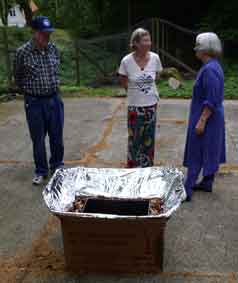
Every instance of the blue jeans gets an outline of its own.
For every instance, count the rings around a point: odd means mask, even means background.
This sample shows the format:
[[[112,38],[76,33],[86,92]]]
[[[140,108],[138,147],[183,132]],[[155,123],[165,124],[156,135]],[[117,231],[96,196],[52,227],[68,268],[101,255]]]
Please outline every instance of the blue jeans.
[[[40,98],[29,96],[25,96],[25,107],[26,117],[33,145],[33,153],[35,165],[35,172],[37,175],[48,176],[48,165],[46,149],[45,144],[45,139],[47,134],[49,137],[51,156],[49,160],[50,168],[52,171],[63,165],[64,148],[63,141],[64,110],[64,106],[62,101],[58,94],[53,95],[55,96],[44,98]]]

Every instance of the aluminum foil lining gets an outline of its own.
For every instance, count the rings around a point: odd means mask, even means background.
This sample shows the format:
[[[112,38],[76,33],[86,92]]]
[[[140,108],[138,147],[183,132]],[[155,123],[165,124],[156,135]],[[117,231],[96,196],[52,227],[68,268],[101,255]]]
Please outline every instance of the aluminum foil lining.
[[[62,169],[58,169],[46,187],[43,192],[43,197],[47,206],[52,213],[59,216],[87,217],[108,218],[153,218],[170,217],[179,207],[181,203],[186,197],[186,193],[183,184],[183,173],[179,170],[175,168],[161,167],[137,168],[133,169],[88,168],[77,167],[78,168]],[[137,216],[123,216],[115,215],[76,213],[68,212],[76,197],[99,197],[124,199],[146,199],[150,200],[156,198],[160,198],[163,202],[163,211],[160,215]]]

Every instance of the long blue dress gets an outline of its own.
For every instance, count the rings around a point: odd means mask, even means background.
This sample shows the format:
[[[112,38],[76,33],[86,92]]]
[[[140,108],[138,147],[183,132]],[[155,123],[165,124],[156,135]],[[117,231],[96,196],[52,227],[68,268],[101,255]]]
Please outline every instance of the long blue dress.
[[[199,72],[194,86],[190,112],[186,143],[184,157],[184,166],[189,168],[188,170],[196,172],[193,177],[197,179],[197,175],[202,168],[203,170],[203,176],[214,174],[218,171],[220,163],[226,163],[225,136],[224,108],[223,104],[224,96],[224,74],[222,68],[217,60],[212,59],[201,68]],[[207,122],[204,134],[200,136],[195,133],[195,128],[205,106],[209,107],[212,113]],[[193,186],[196,180],[193,180],[187,183]]]

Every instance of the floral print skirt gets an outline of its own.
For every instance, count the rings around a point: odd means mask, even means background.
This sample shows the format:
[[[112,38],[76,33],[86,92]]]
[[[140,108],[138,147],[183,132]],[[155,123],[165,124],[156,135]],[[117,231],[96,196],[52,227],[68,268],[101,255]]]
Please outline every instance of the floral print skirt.
[[[156,116],[157,104],[152,106],[141,107],[133,106],[129,106],[128,109],[128,155],[127,166],[128,168],[143,167],[149,167],[153,166],[154,162],[155,133],[156,127]]]

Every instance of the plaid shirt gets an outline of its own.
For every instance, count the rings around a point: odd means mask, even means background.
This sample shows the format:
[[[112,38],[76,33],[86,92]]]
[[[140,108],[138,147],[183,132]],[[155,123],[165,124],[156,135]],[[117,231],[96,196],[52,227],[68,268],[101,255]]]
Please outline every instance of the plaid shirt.
[[[59,79],[58,77],[60,60],[58,51],[56,47],[53,43],[49,43],[47,48],[43,51],[36,48],[32,39],[18,49],[17,49],[14,62],[14,73],[16,85],[17,85],[22,93],[27,95],[41,96],[45,96],[50,95],[56,91],[57,91],[59,84]]]

